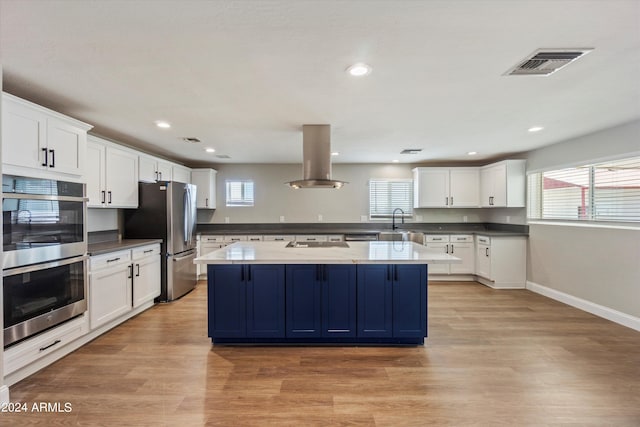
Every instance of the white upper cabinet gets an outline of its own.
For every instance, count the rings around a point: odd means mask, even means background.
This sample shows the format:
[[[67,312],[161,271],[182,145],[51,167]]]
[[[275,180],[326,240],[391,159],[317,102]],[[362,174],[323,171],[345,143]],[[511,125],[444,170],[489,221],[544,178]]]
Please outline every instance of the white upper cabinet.
[[[191,170],[190,168],[180,165],[175,164],[172,168],[172,180],[183,183],[192,183]]]
[[[151,156],[143,154],[139,154],[139,181],[146,182],[169,181],[174,180],[172,175],[173,163]]]
[[[481,207],[525,207],[525,188],[526,178],[525,174],[526,160],[507,160],[482,167],[480,171],[480,183]]]
[[[194,169],[191,171],[192,183],[197,186],[196,207],[200,209],[216,209],[216,170],[207,168],[205,169]]]
[[[413,169],[414,177],[414,208],[456,208],[479,207],[479,170],[475,167],[442,168],[438,167],[422,167]]]
[[[90,135],[87,144],[87,187],[88,207],[129,208],[138,208],[138,156],[136,152]]]
[[[2,93],[2,145],[4,173],[76,181],[83,181],[85,165],[87,132],[92,126],[8,94]]]

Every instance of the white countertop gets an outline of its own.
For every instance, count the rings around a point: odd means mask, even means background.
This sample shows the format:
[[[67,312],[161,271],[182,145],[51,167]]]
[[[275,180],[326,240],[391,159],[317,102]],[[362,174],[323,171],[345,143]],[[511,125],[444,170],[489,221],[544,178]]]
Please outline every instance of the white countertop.
[[[286,248],[287,242],[261,242],[238,242],[214,251],[206,255],[196,258],[194,262],[198,264],[349,264],[353,263],[362,264],[427,264],[460,263],[461,259],[424,246],[413,242],[399,241],[348,242],[349,248],[332,247],[328,248],[306,248],[302,247]]]

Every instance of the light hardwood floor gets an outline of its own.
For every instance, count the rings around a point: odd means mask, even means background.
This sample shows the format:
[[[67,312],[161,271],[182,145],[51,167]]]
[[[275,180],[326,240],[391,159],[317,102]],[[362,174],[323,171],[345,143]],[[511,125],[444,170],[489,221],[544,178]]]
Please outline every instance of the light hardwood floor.
[[[206,332],[206,284],[200,283],[195,291],[175,303],[159,305],[129,321],[10,389],[12,402],[70,402],[71,413],[0,414],[0,425],[167,426],[373,425],[386,426],[416,425],[541,426],[545,425],[640,426],[640,333],[524,290],[494,290],[475,283],[433,283],[429,285],[429,336],[424,347],[296,347],[212,346]]]

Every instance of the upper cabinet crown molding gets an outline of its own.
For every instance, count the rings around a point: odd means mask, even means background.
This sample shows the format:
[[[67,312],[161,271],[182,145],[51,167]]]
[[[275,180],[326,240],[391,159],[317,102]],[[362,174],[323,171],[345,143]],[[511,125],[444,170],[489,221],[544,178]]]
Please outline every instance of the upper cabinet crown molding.
[[[87,133],[92,127],[88,124],[3,92],[2,97],[2,135],[3,173],[80,182],[84,181]]]

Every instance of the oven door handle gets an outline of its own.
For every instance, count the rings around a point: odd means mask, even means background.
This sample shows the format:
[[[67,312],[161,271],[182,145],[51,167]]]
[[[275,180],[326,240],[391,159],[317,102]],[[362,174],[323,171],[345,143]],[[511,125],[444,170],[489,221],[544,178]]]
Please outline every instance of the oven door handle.
[[[3,277],[6,277],[19,274],[27,273],[40,270],[62,266],[82,261],[89,259],[89,256],[85,255],[80,256],[62,260],[32,265],[21,267],[14,268],[3,270]]]

